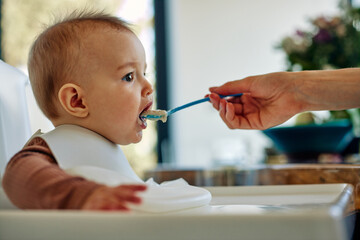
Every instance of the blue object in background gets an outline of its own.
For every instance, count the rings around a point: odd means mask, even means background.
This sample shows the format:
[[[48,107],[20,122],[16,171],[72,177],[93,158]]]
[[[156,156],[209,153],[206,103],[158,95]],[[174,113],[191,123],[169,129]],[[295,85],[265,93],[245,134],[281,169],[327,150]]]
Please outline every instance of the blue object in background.
[[[334,153],[341,154],[354,138],[352,123],[348,120],[340,120],[318,125],[314,124],[289,127],[276,127],[262,131],[274,142],[276,149],[285,154],[290,155],[307,155],[311,154],[314,155],[324,153]]]

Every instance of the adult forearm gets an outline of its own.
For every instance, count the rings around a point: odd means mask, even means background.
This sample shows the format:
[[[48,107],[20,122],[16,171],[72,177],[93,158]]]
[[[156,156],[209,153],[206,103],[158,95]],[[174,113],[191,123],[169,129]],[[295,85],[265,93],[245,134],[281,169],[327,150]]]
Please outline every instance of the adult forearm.
[[[302,111],[327,110],[338,110],[354,108],[360,108],[360,68],[346,68],[348,69],[313,71],[305,71],[293,73],[293,76],[296,84],[299,101],[304,102]]]

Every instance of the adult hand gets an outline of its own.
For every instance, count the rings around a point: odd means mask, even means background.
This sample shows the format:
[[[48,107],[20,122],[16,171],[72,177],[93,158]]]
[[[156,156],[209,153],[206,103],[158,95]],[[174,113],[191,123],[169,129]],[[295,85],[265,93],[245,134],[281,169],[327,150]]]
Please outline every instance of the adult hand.
[[[209,96],[213,107],[218,110],[222,119],[230,129],[259,129],[261,130],[281,124],[297,113],[302,111],[303,107],[302,103],[298,100],[299,92],[297,86],[291,79],[291,75],[286,72],[281,72],[249,77],[239,80],[228,82],[219,87],[212,87],[209,89],[211,93]],[[244,93],[241,97],[231,98],[226,100],[219,97],[218,94],[225,95],[236,93]]]

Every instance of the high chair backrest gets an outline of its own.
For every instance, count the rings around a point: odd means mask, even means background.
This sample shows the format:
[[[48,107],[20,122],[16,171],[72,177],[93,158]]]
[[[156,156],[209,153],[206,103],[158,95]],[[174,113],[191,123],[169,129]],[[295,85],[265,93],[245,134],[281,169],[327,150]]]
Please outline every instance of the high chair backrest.
[[[3,174],[7,163],[12,156],[23,147],[23,146],[30,137],[31,133],[26,97],[25,88],[28,83],[28,77],[15,67],[11,66],[0,60],[0,178]]]

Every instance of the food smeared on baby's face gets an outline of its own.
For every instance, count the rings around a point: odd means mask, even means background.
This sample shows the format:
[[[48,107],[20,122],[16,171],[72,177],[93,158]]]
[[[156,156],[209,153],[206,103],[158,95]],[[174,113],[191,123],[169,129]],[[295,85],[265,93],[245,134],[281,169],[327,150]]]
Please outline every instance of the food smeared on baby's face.
[[[141,118],[146,119],[157,121],[160,120],[164,123],[167,121],[167,112],[164,110],[146,110],[148,111],[144,111],[141,115]]]

